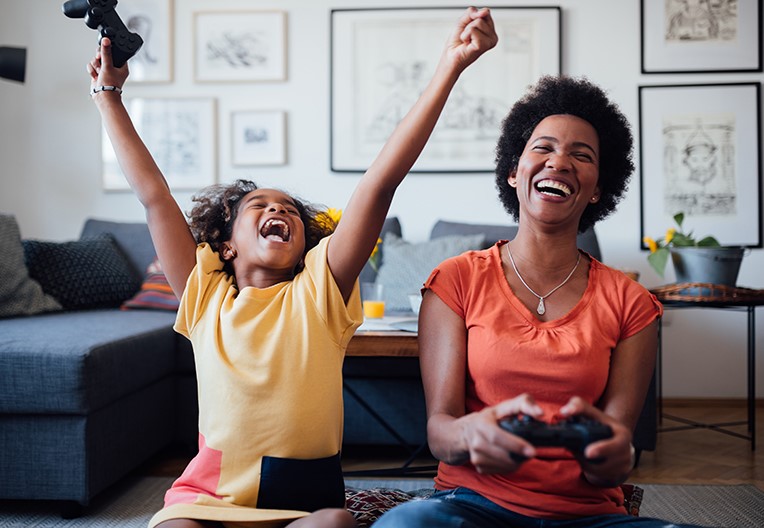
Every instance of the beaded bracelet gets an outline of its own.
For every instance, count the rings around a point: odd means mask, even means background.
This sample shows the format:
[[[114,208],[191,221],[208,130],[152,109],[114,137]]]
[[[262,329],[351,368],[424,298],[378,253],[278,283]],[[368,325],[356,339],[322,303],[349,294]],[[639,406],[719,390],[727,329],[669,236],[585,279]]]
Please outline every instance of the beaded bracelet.
[[[120,94],[123,92],[122,88],[115,86],[111,86],[105,85],[107,86],[100,86],[91,88],[90,95],[91,97],[100,92],[107,91],[111,91]]]

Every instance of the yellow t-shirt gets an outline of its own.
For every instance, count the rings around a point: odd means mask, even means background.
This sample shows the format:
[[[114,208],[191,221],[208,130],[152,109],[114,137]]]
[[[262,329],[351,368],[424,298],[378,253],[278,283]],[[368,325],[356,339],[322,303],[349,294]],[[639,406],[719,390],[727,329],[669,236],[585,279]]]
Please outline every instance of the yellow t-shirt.
[[[230,526],[280,526],[280,522],[305,516],[308,512],[283,506],[305,497],[284,497],[282,478],[303,483],[307,494],[318,492],[342,482],[339,461],[343,427],[342,370],[345,348],[363,319],[357,283],[347,306],[327,265],[328,236],[306,255],[305,269],[292,280],[262,289],[247,287],[239,291],[216,253],[203,243],[197,249],[197,264],[190,275],[180,305],[174,330],[190,339],[194,349],[199,397],[199,452],[165,496],[165,508],[152,517],[150,528],[167,519],[187,518],[234,522]]]

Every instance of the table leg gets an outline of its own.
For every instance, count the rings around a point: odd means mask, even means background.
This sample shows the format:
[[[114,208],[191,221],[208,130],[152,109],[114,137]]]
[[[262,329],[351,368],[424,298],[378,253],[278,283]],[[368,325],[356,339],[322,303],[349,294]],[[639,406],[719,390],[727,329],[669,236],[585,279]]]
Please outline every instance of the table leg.
[[[755,379],[756,370],[755,365],[755,306],[748,306],[748,401],[748,429],[751,441],[751,450],[755,451],[756,447],[755,406],[756,408]]]

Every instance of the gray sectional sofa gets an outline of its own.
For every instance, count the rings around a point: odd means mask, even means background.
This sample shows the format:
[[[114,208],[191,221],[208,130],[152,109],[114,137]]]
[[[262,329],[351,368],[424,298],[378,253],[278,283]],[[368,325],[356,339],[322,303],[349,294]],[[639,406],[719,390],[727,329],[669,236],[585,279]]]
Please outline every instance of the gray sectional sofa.
[[[74,514],[91,499],[167,446],[178,443],[195,450],[197,406],[193,356],[189,341],[173,332],[174,312],[150,310],[120,310],[117,306],[97,309],[69,310],[0,319],[0,499],[64,500]],[[395,428],[409,446],[421,446],[425,440],[425,411],[417,359],[347,358],[344,366],[345,382]],[[109,233],[137,275],[142,276],[155,255],[146,224],[88,220],[84,224],[80,239]],[[346,391],[345,402],[345,447],[398,445],[398,441]],[[509,226],[482,226],[438,221],[431,237],[485,233],[485,244],[514,235]],[[656,428],[654,391],[650,394],[635,440],[638,449],[654,449]],[[581,247],[599,257],[599,248],[593,231],[582,236]],[[394,217],[385,223],[385,232],[402,235],[400,225]],[[366,268],[361,280],[374,280],[374,270]]]

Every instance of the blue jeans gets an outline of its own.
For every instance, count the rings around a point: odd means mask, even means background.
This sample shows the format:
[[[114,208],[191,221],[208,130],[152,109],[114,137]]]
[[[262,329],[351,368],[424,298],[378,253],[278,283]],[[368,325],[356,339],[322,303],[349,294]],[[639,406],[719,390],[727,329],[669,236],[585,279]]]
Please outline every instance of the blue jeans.
[[[395,507],[387,512],[373,524],[373,528],[406,528],[411,527],[434,528],[594,528],[616,527],[621,528],[631,527],[648,528],[687,528],[691,525],[679,525],[656,519],[635,517],[625,514],[610,514],[563,520],[538,519],[518,514],[501,507],[469,489],[458,488],[438,492],[428,499],[411,501]]]

